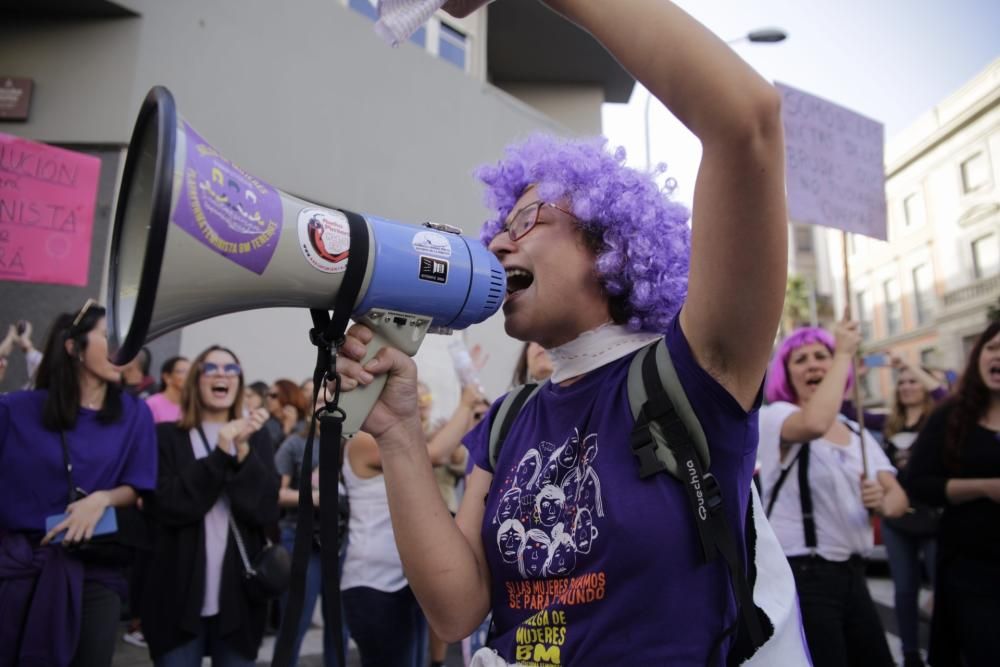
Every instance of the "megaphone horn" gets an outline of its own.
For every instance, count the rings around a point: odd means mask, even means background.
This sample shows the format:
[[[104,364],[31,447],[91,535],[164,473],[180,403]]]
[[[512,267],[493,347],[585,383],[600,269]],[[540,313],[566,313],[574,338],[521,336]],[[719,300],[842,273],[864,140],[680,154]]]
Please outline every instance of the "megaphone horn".
[[[506,276],[498,261],[479,241],[462,236],[452,227],[427,223],[420,227],[318,205],[282,192],[246,172],[218,152],[177,113],[171,93],[164,87],[153,87],[142,104],[129,146],[112,236],[107,300],[110,345],[117,364],[128,362],[146,342],[191,323],[228,313],[267,307],[297,307],[332,310],[341,291],[358,294],[349,308],[353,318],[371,325],[377,336],[368,349],[372,355],[385,343],[414,355],[428,330],[460,329],[488,318],[500,308],[506,288]],[[347,419],[344,434],[356,432],[382,387],[380,382],[342,397]],[[345,284],[354,273],[361,284]]]

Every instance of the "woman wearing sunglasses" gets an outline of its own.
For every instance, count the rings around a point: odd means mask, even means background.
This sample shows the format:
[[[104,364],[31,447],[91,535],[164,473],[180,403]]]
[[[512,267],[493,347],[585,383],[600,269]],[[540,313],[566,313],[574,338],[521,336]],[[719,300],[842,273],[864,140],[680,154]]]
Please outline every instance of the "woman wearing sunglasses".
[[[182,393],[182,415],[179,422],[158,425],[159,473],[155,496],[147,503],[156,526],[156,547],[143,596],[142,621],[151,656],[158,667],[199,666],[204,655],[212,656],[213,665],[253,665],[263,636],[267,601],[252,595],[244,588],[245,568],[236,542],[241,538],[250,560],[264,548],[264,528],[278,519],[278,482],[271,439],[260,429],[268,415],[262,408],[243,418],[243,374],[236,356],[227,348],[211,346],[194,359]]]
[[[67,665],[111,665],[126,585],[117,556],[123,554],[107,541],[119,542],[117,509],[135,505],[138,492],[154,489],[156,478],[156,446],[151,413],[142,401],[120,390],[120,370],[108,361],[105,309],[89,301],[79,312],[59,315],[53,323],[37,375],[37,390],[0,395],[0,665],[26,664]]]

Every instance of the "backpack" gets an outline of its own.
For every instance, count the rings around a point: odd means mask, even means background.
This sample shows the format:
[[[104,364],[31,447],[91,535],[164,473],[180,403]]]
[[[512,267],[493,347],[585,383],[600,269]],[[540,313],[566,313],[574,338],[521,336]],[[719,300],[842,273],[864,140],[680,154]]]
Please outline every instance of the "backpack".
[[[745,530],[746,553],[739,553],[735,536],[725,516],[720,488],[713,475],[709,473],[710,453],[706,437],[680,382],[663,338],[637,351],[630,365],[627,383],[628,400],[635,423],[630,438],[630,446],[638,461],[640,479],[659,473],[669,474],[684,486],[699,537],[703,560],[706,564],[721,555],[726,563],[737,607],[737,621],[717,639],[709,658],[708,665],[718,664],[719,652],[725,639],[734,633],[736,637],[726,660],[727,665],[752,664],[810,664],[803,644],[792,573],[775,536],[761,510],[756,488],[752,483],[747,510]],[[520,410],[541,388],[543,384],[526,384],[511,390],[502,401],[493,419],[489,439],[489,462],[494,471],[502,444]],[[765,571],[769,579],[766,587],[756,587],[759,569]],[[755,599],[755,593],[760,593],[760,605]]]

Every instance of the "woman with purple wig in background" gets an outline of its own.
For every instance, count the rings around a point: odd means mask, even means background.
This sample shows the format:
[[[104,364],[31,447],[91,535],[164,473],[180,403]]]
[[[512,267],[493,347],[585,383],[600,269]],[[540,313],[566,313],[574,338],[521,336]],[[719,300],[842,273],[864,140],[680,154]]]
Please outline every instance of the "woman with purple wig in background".
[[[760,411],[760,475],[766,511],[795,575],[805,633],[816,667],[891,667],[894,663],[864,577],[864,560],[874,545],[869,511],[888,517],[899,517],[909,505],[888,458],[869,432],[858,433],[857,424],[838,415],[845,392],[853,382],[852,361],[860,343],[858,323],[844,320],[836,325],[834,335],[815,327],[797,329],[782,342],[772,361],[764,391],[769,404]]]
[[[628,439],[633,427],[626,378],[632,357],[642,348],[664,337],[681,383],[710,444],[711,463],[737,550],[741,548],[757,442],[756,418],[760,387],[782,306],[786,272],[786,226],[783,145],[778,94],[721,41],[685,13],[666,0],[549,0],[546,4],[592,34],[703,142],[690,229],[688,211],[648,174],[624,166],[624,150],[607,150],[605,139],[567,140],[537,135],[509,148],[500,163],[479,170],[491,216],[481,236],[506,269],[505,329],[511,337],[540,344],[552,355],[555,372],[514,418],[495,466],[489,462],[489,433],[498,405],[463,439],[475,462],[457,518],[452,520],[436,488],[419,421],[415,365],[407,356],[388,346],[361,367],[372,332],[361,325],[352,328],[337,360],[346,390],[386,373],[388,381],[363,428],[378,442],[397,544],[411,585],[434,630],[445,640],[460,640],[493,611],[490,645],[474,655],[473,665],[721,665],[729,661],[738,612],[723,559],[704,563],[694,517],[682,484],[665,473],[642,479]],[[444,9],[463,16],[486,2],[451,0]]]

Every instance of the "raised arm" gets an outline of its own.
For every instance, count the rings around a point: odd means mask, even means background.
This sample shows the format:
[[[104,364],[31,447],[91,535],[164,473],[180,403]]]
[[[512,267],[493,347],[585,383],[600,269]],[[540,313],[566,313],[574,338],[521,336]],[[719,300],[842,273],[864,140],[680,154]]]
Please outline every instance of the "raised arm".
[[[469,385],[463,389],[459,404],[447,422],[431,435],[428,441],[427,447],[430,458],[434,465],[448,464],[453,454],[461,444],[461,439],[474,425],[474,409],[485,400],[482,395],[476,387]]]
[[[688,295],[680,320],[696,359],[732,393],[746,409],[751,405],[759,389],[779,321],[785,292],[787,253],[787,219],[784,190],[784,153],[779,94],[716,36],[676,6],[663,0],[549,0],[548,4],[590,32],[702,142],[703,154],[694,192],[691,261]]]
[[[854,356],[860,342],[859,325],[855,322],[846,320],[837,323],[834,329],[835,339],[835,347],[832,365],[823,378],[815,392],[801,410],[789,416],[781,426],[781,442],[785,444],[805,442],[821,437],[831,428],[841,408],[843,398]],[[788,360],[789,365],[795,363],[797,351],[793,351]]]

